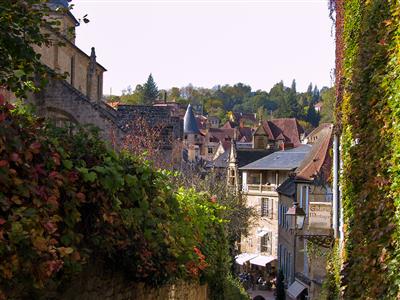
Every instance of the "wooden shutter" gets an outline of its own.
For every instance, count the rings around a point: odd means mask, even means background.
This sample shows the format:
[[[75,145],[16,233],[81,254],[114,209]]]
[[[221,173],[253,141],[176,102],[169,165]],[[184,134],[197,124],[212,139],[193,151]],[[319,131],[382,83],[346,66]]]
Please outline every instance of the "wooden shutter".
[[[272,254],[272,232],[268,232],[268,246],[267,246],[269,254]]]
[[[267,199],[268,201],[268,218],[269,216],[272,220],[273,216],[273,208],[274,204],[273,206],[274,199],[273,198],[269,198]]]

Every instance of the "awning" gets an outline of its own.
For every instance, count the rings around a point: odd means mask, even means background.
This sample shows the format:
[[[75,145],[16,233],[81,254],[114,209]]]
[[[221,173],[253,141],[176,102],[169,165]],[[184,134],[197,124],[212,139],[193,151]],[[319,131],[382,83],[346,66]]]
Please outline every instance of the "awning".
[[[257,256],[257,254],[242,253],[240,254],[239,255],[235,257],[235,260],[237,264],[242,265],[246,262]]]
[[[251,264],[265,267],[268,264],[277,259],[278,258],[274,256],[270,256],[258,255],[250,260],[250,262]]]
[[[288,294],[291,298],[296,299],[307,287],[298,281],[296,279],[289,287],[287,291]]]
[[[258,230],[256,234],[258,237],[262,237],[264,236],[269,232],[265,230],[260,230],[259,231]]]

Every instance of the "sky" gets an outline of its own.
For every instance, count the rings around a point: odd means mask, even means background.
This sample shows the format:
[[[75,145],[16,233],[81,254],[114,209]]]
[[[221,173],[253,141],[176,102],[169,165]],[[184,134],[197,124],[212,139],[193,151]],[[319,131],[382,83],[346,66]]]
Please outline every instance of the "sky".
[[[333,23],[329,16],[327,0],[78,0],[74,0],[72,12],[78,20],[88,13],[89,23],[82,23],[77,29],[76,45],[88,54],[92,46],[96,47],[97,61],[108,70],[104,76],[104,93],[118,95],[130,85],[134,89],[137,84],[143,84],[151,72],[160,90],[185,86],[190,83],[196,87],[205,87],[210,88],[216,85],[233,84],[240,82],[250,85],[253,90],[261,89],[268,91],[276,83],[282,80],[288,87],[295,78],[298,91],[305,91],[310,82],[319,87],[332,85],[332,74],[334,66],[334,46]]]

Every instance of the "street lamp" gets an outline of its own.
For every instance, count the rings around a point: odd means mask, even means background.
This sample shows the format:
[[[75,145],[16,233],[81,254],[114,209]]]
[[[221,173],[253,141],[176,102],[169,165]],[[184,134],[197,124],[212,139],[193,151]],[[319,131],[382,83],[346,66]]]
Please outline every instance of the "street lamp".
[[[286,214],[290,219],[290,229],[295,231],[295,235],[297,230],[302,230],[303,226],[304,226],[304,222],[306,215],[304,211],[300,206],[299,208],[297,202],[294,202],[293,206],[289,208]]]

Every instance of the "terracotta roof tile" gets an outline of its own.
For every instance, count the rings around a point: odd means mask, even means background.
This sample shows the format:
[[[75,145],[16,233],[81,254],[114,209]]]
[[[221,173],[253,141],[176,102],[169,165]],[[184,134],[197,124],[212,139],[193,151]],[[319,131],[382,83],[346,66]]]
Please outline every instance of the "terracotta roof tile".
[[[319,137],[314,143],[310,152],[301,164],[296,171],[297,174],[296,179],[313,180],[316,175],[319,174],[323,177],[324,180],[328,180],[331,171],[332,159],[329,152],[332,142],[333,124],[323,124],[319,127],[323,127],[319,131]]]
[[[282,140],[287,143],[292,143],[296,147],[301,144],[300,137],[301,134],[304,133],[304,130],[299,124],[295,118],[282,118],[278,119],[274,119],[269,121],[263,121],[262,125],[264,129],[267,134],[269,139],[274,140]]]

